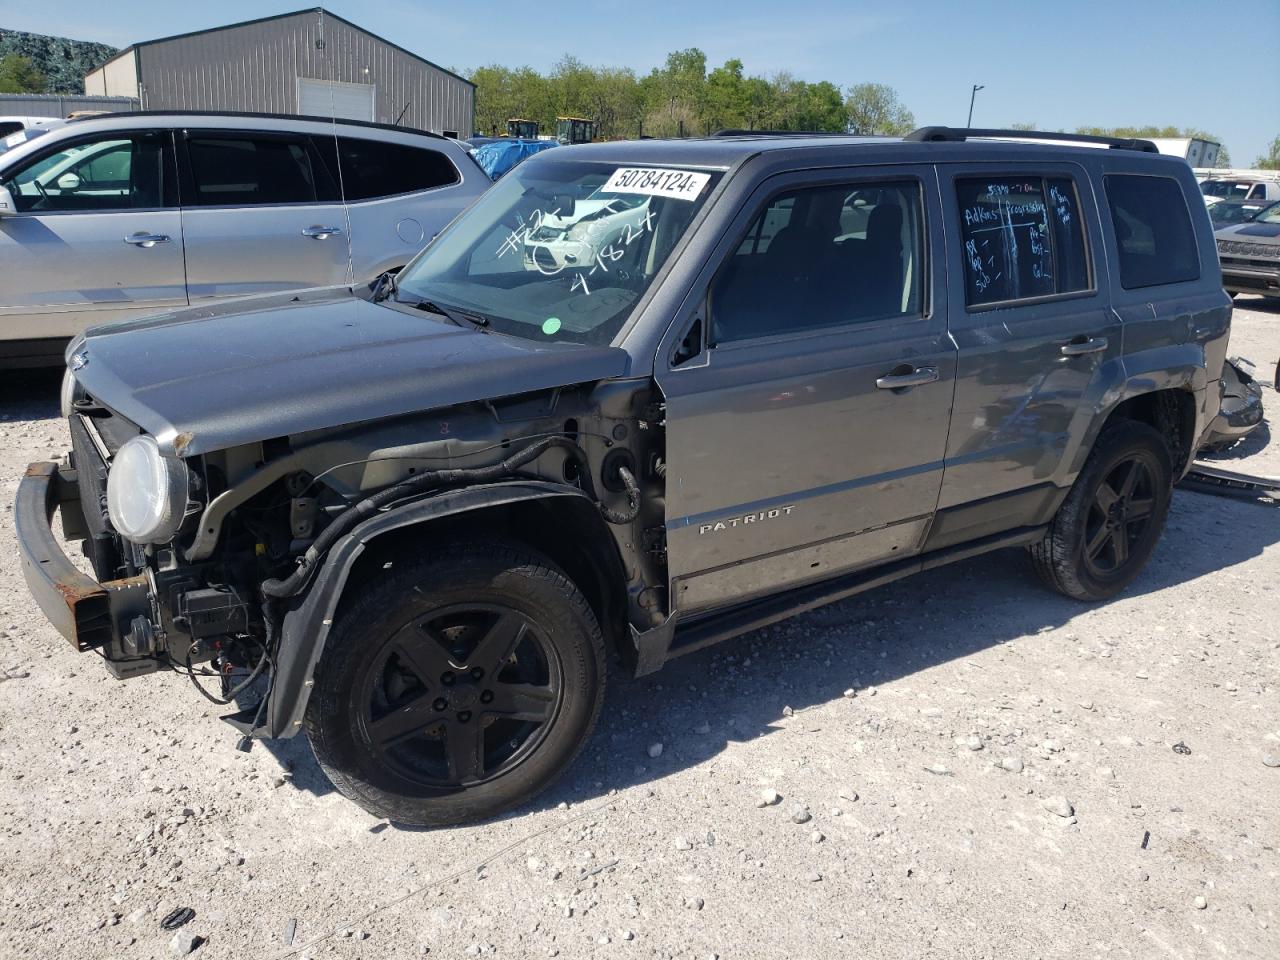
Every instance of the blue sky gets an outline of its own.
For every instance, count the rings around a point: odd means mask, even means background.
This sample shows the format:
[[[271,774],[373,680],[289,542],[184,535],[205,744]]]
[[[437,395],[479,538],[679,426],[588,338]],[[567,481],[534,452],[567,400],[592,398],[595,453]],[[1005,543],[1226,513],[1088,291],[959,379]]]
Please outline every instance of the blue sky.
[[[566,4],[490,1],[429,3],[420,0],[334,1],[326,8],[441,65],[463,69],[491,62],[547,68],[567,51],[590,63],[631,67],[642,73],[663,62],[667,51],[697,45],[714,65],[738,56],[749,72],[768,75],[784,69],[805,80],[828,79],[842,86],[868,80],[893,85],[921,124],[964,124],[971,84],[981,83],[973,123],[994,126],[1025,120],[1049,129],[1148,123],[1199,127],[1219,134],[1238,165],[1250,163],[1280,131],[1280,61],[1273,42],[1280,33],[1280,0],[1240,0],[1227,6],[1180,0],[1007,0],[900,0],[870,4],[847,0],[736,0],[731,4],[649,0],[642,4],[585,0]],[[123,46],[133,42],[302,8],[307,0],[221,0],[216,4],[175,4],[170,0],[7,0],[0,27],[61,34]]]

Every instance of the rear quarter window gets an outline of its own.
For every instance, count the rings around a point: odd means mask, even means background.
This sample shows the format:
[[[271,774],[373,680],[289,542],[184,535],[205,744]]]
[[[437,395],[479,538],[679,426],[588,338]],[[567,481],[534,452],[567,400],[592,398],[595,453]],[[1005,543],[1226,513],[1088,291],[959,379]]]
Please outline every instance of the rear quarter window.
[[[1105,188],[1116,238],[1120,279],[1123,289],[1134,289],[1195,280],[1200,276],[1200,266],[1195,234],[1181,187],[1174,178],[1148,175],[1113,174],[1105,176]]]
[[[342,178],[343,192],[348,201],[366,200],[428,190],[457,183],[461,177],[453,163],[441,150],[346,137],[338,139]],[[332,152],[326,151],[327,158]]]

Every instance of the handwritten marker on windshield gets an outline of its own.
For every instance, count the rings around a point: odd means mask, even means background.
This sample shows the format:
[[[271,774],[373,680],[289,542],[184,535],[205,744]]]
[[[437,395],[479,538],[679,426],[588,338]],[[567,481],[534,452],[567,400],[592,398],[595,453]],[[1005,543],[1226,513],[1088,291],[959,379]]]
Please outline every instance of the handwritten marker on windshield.
[[[561,319],[554,317],[549,317],[543,323],[541,328],[544,335],[553,335],[558,332],[561,327]]]

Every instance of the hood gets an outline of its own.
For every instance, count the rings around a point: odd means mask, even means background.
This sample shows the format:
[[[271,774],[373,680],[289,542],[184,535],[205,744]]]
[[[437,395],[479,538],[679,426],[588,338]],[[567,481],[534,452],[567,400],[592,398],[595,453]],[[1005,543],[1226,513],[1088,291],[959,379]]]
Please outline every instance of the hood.
[[[1231,237],[1247,237],[1256,239],[1269,240],[1280,243],[1280,224],[1250,222],[1222,228],[1216,231],[1216,235],[1220,238]]]
[[[151,434],[166,453],[190,456],[272,438],[486,399],[625,375],[629,357],[621,348],[540,343],[451,325],[444,318],[374,303],[344,287],[306,291],[181,310],[144,319],[94,327],[71,343],[67,355],[76,378],[94,398]]]

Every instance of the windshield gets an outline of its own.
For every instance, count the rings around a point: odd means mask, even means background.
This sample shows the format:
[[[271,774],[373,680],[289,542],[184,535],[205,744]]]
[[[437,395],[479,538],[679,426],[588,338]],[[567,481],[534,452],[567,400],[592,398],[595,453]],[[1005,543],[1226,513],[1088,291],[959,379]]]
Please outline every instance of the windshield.
[[[1276,202],[1267,207],[1262,211],[1252,218],[1254,222],[1273,224],[1280,224],[1280,202]]]
[[[1251,219],[1262,210],[1266,208],[1267,204],[1260,202],[1237,202],[1225,201],[1210,206],[1209,211],[1211,219],[1214,224],[1230,224],[1244,222]]]
[[[1248,194],[1253,182],[1247,181],[1219,180],[1208,180],[1201,185],[1202,193],[1208,196],[1213,196],[1225,198],[1245,198]]]
[[[477,314],[497,331],[536,340],[601,344],[611,342],[668,258],[721,174],[672,168],[624,167],[614,163],[576,161],[524,162],[499,181],[399,275],[397,298],[406,302],[427,301],[448,309]]]
[[[48,127],[35,126],[14,132],[0,141],[0,155],[48,132]]]

